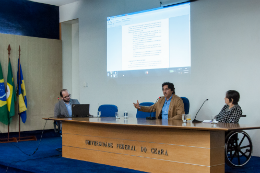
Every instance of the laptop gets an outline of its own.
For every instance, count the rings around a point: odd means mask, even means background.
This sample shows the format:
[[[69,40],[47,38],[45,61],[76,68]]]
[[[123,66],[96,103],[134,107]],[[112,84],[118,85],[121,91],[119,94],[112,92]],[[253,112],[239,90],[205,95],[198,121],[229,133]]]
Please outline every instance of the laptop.
[[[72,104],[72,117],[89,117],[89,104]]]

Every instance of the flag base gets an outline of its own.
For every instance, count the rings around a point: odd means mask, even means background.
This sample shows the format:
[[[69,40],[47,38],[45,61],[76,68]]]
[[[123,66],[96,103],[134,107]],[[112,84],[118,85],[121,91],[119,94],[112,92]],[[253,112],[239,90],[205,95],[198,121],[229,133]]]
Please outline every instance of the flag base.
[[[36,136],[29,136],[25,137],[19,137],[17,138],[18,142],[21,141],[37,141],[37,140]]]
[[[13,137],[11,138],[6,138],[0,139],[0,143],[7,143],[14,142],[18,142],[17,139],[18,138]]]

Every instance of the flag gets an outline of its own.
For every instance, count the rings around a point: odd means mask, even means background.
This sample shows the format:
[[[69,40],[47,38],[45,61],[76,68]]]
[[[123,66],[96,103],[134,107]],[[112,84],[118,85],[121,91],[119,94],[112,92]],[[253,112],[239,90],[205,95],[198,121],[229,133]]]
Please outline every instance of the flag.
[[[15,101],[16,99],[15,90],[13,77],[11,63],[9,58],[8,72],[7,79],[7,89],[6,93],[7,101],[7,106],[9,114],[9,121],[10,119],[9,123],[11,122],[12,118],[15,114]]]
[[[19,109],[18,111],[22,120],[23,123],[27,122],[26,121],[27,116],[26,112],[27,108],[27,99],[26,94],[25,85],[22,72],[21,63],[20,66],[20,77],[19,76],[19,58],[18,60],[18,64],[17,79],[17,83],[19,90],[18,89],[19,104],[18,102],[19,106],[18,109]],[[20,79],[19,81],[19,77]]]
[[[4,124],[8,125],[8,111],[7,106],[6,95],[4,82],[2,70],[1,63],[0,64],[0,122],[4,123]]]

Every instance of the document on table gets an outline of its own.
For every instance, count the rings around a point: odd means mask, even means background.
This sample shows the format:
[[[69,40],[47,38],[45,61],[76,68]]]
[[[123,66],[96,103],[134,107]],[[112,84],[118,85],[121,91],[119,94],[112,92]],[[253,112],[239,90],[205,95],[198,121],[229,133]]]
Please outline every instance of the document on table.
[[[203,123],[211,123],[213,121],[211,120],[204,120]]]
[[[204,120],[203,123],[218,123],[218,121],[206,120]]]

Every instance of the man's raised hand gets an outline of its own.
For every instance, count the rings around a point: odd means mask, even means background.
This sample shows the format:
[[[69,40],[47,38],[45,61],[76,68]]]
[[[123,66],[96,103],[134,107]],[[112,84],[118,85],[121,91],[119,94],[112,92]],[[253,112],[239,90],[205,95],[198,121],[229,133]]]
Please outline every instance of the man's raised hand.
[[[137,99],[137,103],[133,103],[135,108],[138,109],[140,109],[140,106],[138,101]]]

